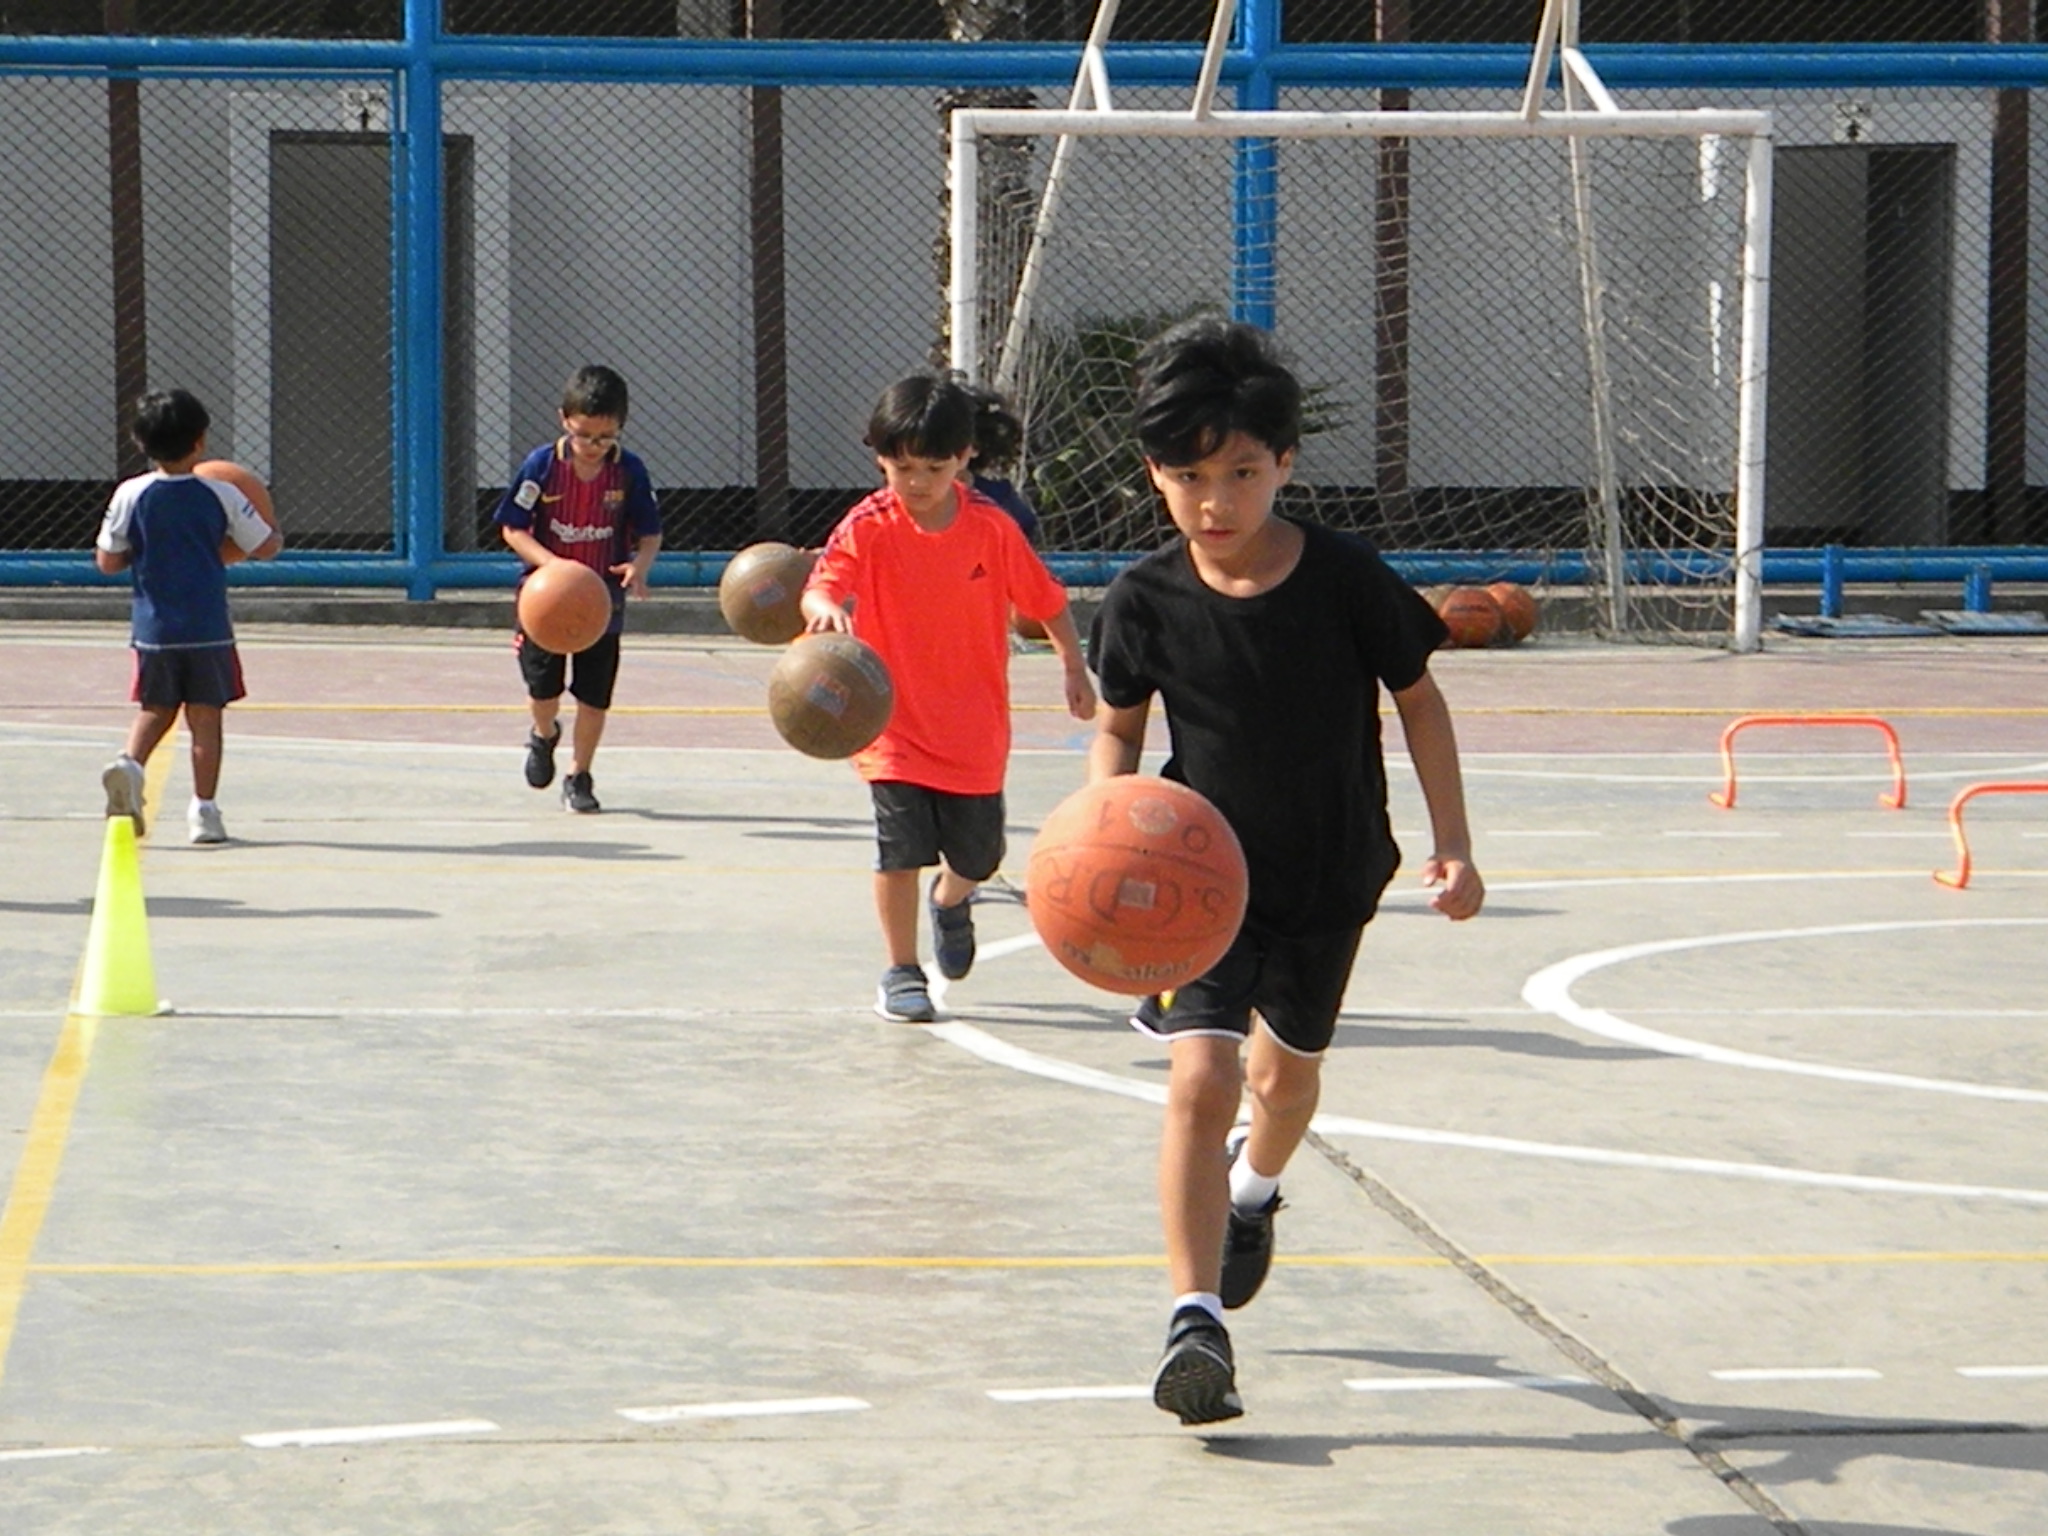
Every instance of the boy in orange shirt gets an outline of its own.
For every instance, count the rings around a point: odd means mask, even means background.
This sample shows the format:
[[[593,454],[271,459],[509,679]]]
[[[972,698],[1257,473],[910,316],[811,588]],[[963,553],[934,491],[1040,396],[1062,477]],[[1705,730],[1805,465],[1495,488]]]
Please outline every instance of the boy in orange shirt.
[[[928,890],[936,964],[949,981],[967,976],[976,952],[969,901],[976,886],[995,872],[1005,854],[1003,789],[1010,743],[1008,680],[1010,610],[1041,622],[1063,666],[1066,704],[1077,720],[1093,717],[1095,698],[1063,587],[1046,569],[1010,516],[958,480],[974,448],[975,399],[959,378],[926,371],[897,381],[876,402],[865,439],[886,484],[847,512],[826,543],[800,600],[809,632],[852,632],[876,650],[890,671],[897,702],[888,728],[853,761],[871,789],[879,841],[874,892],[888,959],[875,1006],[884,1019],[926,1023],[937,1017],[917,955],[919,878],[924,867],[940,866]]]

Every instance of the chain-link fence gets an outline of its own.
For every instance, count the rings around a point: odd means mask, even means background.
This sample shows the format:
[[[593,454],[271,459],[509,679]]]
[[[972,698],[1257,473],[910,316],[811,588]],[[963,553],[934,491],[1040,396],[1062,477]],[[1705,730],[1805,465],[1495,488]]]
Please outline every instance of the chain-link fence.
[[[271,479],[295,553],[415,561],[493,550],[488,509],[523,449],[552,435],[561,382],[587,360],[620,367],[635,391],[629,438],[655,473],[671,550],[724,551],[767,535],[809,543],[874,479],[860,432],[877,389],[945,351],[945,105],[1063,103],[1067,86],[1028,45],[1084,36],[1093,4],[905,0],[889,4],[448,0],[441,23],[451,34],[666,39],[644,79],[598,78],[631,42],[525,42],[490,72],[435,71],[442,139],[439,314],[421,313],[397,41],[379,68],[45,68],[7,61],[8,38],[112,31],[296,39],[400,39],[397,0],[96,5],[0,0],[0,258],[11,278],[0,316],[0,396],[14,421],[0,478],[0,581],[30,553],[84,551],[115,479],[135,468],[121,409],[145,384],[189,386],[214,410],[212,448]],[[1936,547],[2048,545],[2048,219],[2026,218],[2048,172],[2048,129],[2024,90],[1918,88],[1622,92],[1624,106],[1769,107],[1779,124],[1768,544]],[[1275,325],[1325,391],[1301,477],[1325,511],[1395,550],[1545,549],[1563,541],[1561,508],[1585,503],[1579,345],[1535,340],[1506,303],[1579,302],[1551,171],[1358,144],[1291,151],[1276,164]],[[1085,144],[1077,160],[1093,218],[1123,226],[1072,255],[1058,280],[1075,378],[1105,378],[1109,395],[1074,410],[1024,380],[1034,423],[1025,474],[1058,549],[1123,551],[1146,543],[1148,502],[1070,450],[1082,438],[1124,443],[1117,393],[1137,331],[1195,303],[1240,303],[1243,218],[1229,144],[1205,146],[1217,166],[1165,169]],[[1595,167],[1624,388],[1623,456],[1637,455],[1629,537],[1662,548],[1719,537],[1726,477],[1687,467],[1726,448],[1726,200],[1701,151],[1671,146]],[[2017,0],[1744,4],[1586,0],[1588,39],[1658,43],[1935,42],[2032,35]],[[1284,42],[1527,42],[1536,0],[1420,0],[1374,7],[1294,0],[1258,8]],[[685,39],[749,36],[845,43],[836,84],[689,83]],[[1023,46],[1018,84],[959,91],[925,54],[910,85],[894,44],[970,37]],[[1285,107],[1512,105],[1502,90],[1373,91],[1335,79],[1285,89]],[[1212,9],[1206,0],[1127,0],[1117,39],[1198,45]],[[438,452],[419,458],[419,330],[433,322]],[[1137,280],[1138,257],[1203,265],[1192,285]],[[425,497],[440,549],[421,548],[407,504]],[[1043,184],[1042,145],[1011,171],[1027,197]],[[1186,104],[1179,87],[1118,92],[1119,103]],[[1158,201],[1201,178],[1200,213]],[[1636,273],[1672,285],[1628,307]]]

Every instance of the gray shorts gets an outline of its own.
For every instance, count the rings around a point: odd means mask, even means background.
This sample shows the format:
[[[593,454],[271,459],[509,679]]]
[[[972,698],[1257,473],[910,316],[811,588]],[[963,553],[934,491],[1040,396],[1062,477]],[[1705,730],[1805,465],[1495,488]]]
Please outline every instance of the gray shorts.
[[[960,795],[900,781],[880,781],[869,784],[876,822],[879,871],[914,870],[936,865],[942,856],[949,867],[962,878],[978,882],[996,873],[1006,852],[1004,795]]]

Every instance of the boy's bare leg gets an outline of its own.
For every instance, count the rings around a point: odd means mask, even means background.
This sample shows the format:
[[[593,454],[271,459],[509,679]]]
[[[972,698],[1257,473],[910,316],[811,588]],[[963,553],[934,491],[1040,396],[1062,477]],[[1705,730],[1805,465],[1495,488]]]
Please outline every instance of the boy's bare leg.
[[[141,706],[132,723],[124,754],[139,764],[146,764],[151,754],[175,723],[178,713],[178,706],[167,707]]]
[[[549,739],[554,733],[560,710],[560,696],[549,699],[528,698],[533,733],[543,740]]]
[[[604,732],[608,711],[592,707],[579,701],[572,729],[572,773],[588,772]]]
[[[980,882],[968,880],[954,872],[942,857],[933,898],[938,906],[953,907],[970,898]]]
[[[186,704],[185,721],[190,737],[190,756],[195,797],[206,802],[216,799],[221,771],[224,741],[224,710],[217,706]]]
[[[887,870],[876,872],[874,878],[875,901],[890,965],[916,965],[918,961],[917,943],[920,870]]]
[[[1255,1024],[1246,1055],[1246,1077],[1253,1104],[1248,1136],[1243,1153],[1255,1173],[1278,1178],[1308,1130],[1319,1101],[1321,1057],[1305,1057],[1285,1050],[1262,1024]]]
[[[1242,1095],[1243,1073],[1239,1060],[1240,1043],[1234,1039],[1197,1036],[1170,1041],[1168,1094],[1160,1148],[1159,1189],[1162,1224],[1171,1282],[1175,1296],[1218,1291],[1229,1196],[1224,1142],[1235,1119]]]

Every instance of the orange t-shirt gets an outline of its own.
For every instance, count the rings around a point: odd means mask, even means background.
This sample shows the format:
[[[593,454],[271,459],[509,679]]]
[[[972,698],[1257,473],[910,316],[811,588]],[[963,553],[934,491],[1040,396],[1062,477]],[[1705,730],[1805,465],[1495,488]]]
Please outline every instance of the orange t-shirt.
[[[1066,607],[1065,589],[1047,570],[1010,515],[960,484],[955,518],[942,532],[927,532],[910,517],[892,491],[881,489],[853,507],[835,527],[807,583],[841,604],[853,601],[853,632],[877,651],[890,671],[896,698],[891,723],[876,741],[852,760],[867,781],[899,781],[956,794],[992,794],[1003,788],[1011,736],[1008,692],[1009,610],[1043,621],[1057,617]]]

